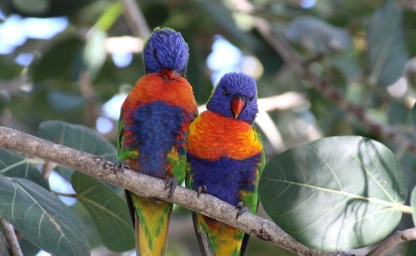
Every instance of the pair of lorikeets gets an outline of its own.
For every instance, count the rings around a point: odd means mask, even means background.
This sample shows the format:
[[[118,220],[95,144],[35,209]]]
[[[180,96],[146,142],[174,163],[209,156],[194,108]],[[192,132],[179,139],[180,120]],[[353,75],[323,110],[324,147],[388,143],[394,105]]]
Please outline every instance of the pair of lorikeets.
[[[248,211],[255,214],[258,204],[257,188],[259,176],[264,165],[264,151],[260,137],[252,125],[258,111],[256,83],[254,79],[242,73],[229,73],[224,75],[213,91],[206,105],[207,109],[198,116],[197,107],[191,87],[185,77],[189,55],[188,46],[180,33],[170,29],[156,29],[146,43],[143,54],[145,74],[136,84],[122,105],[118,136],[119,160],[124,164],[128,164],[132,170],[166,180],[171,196],[176,185],[181,184],[186,176],[186,187],[208,193],[240,209],[239,214]],[[173,205],[169,203],[147,198],[142,198],[126,190],[126,196],[135,228],[137,253],[141,255],[163,255],[165,250],[169,221]],[[243,254],[248,241],[248,236],[237,229],[200,214],[193,213],[194,226],[202,254],[222,256]]]

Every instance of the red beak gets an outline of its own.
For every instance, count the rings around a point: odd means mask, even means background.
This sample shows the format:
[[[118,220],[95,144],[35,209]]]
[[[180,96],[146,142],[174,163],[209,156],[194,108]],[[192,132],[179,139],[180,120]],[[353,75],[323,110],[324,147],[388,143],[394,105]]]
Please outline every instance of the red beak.
[[[231,109],[236,119],[237,119],[239,115],[243,109],[245,105],[245,101],[239,96],[235,96],[231,101]]]
[[[166,78],[170,80],[173,80],[177,75],[175,70],[171,70],[164,68],[163,68],[161,72],[162,76],[162,77]]]

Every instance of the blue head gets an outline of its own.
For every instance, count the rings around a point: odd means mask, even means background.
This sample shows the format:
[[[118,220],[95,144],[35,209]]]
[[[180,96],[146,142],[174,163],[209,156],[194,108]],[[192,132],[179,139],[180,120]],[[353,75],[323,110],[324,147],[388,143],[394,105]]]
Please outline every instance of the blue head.
[[[160,72],[164,75],[171,79],[173,76],[178,75],[185,76],[189,55],[188,46],[180,33],[168,28],[160,29],[156,28],[148,40],[144,49],[143,57],[145,68],[145,72],[148,73]]]
[[[258,113],[256,81],[251,77],[242,73],[238,73],[232,72],[233,73],[228,73],[223,76],[214,90],[207,104],[207,109],[220,114],[226,117],[234,118],[239,120],[243,120],[251,124],[253,123],[257,113]]]

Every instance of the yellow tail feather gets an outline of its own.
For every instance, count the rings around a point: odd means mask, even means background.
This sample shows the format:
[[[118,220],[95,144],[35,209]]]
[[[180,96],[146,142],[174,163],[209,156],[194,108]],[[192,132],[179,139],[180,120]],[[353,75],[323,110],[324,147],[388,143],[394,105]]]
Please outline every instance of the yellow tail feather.
[[[164,255],[166,247],[166,241],[170,217],[173,205],[169,203],[161,202],[151,199],[141,198],[135,195],[132,195],[133,204],[136,210],[135,222],[136,242],[136,246],[137,254],[143,256],[160,256]]]
[[[230,256],[239,256],[240,252],[244,235],[244,233],[237,229],[215,220],[198,214],[197,219],[202,228],[209,238],[211,246],[215,256],[229,255]]]

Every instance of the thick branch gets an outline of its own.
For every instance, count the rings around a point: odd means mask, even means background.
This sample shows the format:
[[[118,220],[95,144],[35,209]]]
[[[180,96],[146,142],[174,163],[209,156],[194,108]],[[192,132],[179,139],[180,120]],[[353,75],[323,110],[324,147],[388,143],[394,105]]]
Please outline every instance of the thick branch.
[[[411,228],[402,231],[398,231],[393,234],[382,242],[369,253],[368,252],[367,256],[380,256],[386,254],[390,249],[399,244],[402,243],[412,240],[416,240],[416,228]]]
[[[317,251],[310,249],[299,243],[289,236],[272,222],[252,214],[247,213],[242,215],[236,220],[236,208],[208,194],[203,194],[198,198],[196,192],[180,186],[176,188],[175,192],[171,198],[167,197],[168,191],[165,190],[165,182],[162,180],[128,170],[121,172],[114,173],[114,163],[103,158],[79,151],[57,144],[8,128],[0,126],[0,147],[39,157],[77,170],[98,179],[127,189],[143,197],[157,198],[166,201],[174,203],[203,214],[237,228],[251,235],[263,240],[267,241],[300,255],[324,255]],[[324,254],[327,255],[337,255],[335,254]]]
[[[4,235],[10,251],[12,255],[17,256],[23,256],[15,231],[12,225],[2,218],[0,216],[0,227],[1,225],[3,231],[3,235]]]

